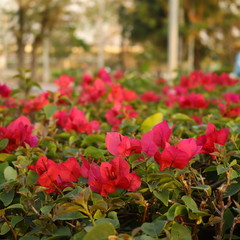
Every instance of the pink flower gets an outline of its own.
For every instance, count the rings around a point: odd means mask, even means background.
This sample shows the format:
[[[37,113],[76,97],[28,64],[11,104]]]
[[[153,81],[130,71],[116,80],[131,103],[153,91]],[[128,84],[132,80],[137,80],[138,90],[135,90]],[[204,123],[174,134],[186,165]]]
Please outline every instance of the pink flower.
[[[207,101],[204,98],[201,94],[192,93],[188,96],[181,96],[179,99],[179,104],[181,108],[191,108],[195,109],[206,108],[208,105]]]
[[[112,80],[109,74],[104,68],[100,68],[99,72],[96,74],[96,76],[103,80],[105,83],[111,83],[112,81]]]
[[[131,138],[133,139],[129,139],[128,136],[124,136],[119,133],[115,132],[108,132],[106,136],[106,145],[108,150],[112,155],[117,156],[124,156],[122,157],[133,155],[131,154],[140,153],[141,151],[141,142],[137,139]]]
[[[118,80],[122,79],[122,78],[124,74],[125,73],[121,70],[118,70],[118,71],[114,73],[113,78],[114,76],[114,79]]]
[[[11,95],[11,91],[13,91],[9,88],[8,88],[6,84],[0,84],[0,94],[2,98],[9,98]]]
[[[192,138],[188,138],[190,139],[184,139],[180,141],[177,145],[173,146],[167,145],[166,148],[161,152],[163,153],[157,152],[154,157],[156,162],[160,165],[160,169],[161,171],[168,167],[171,167],[180,169],[184,169],[192,158],[201,151],[201,147],[197,145],[196,141]]]
[[[103,196],[107,197],[109,193],[113,193],[118,189],[125,189],[129,191],[136,191],[141,185],[141,181],[140,177],[133,172],[130,172],[130,168],[127,162],[122,158],[121,157],[117,157],[112,160],[108,163],[106,162],[102,162],[100,168],[96,169],[96,168],[92,169],[89,176],[88,183],[93,191],[99,193]]]
[[[99,101],[100,98],[105,94],[106,90],[105,84],[103,80],[99,79],[95,80],[92,85],[87,84],[83,84],[83,88],[80,96],[78,100],[79,105],[80,104],[84,104],[85,105],[89,102],[95,102]]]
[[[100,123],[99,122],[94,120],[95,121],[88,122],[87,118],[86,118],[84,113],[80,110],[75,107],[73,107],[68,114],[67,112],[62,110],[60,111],[58,111],[54,114],[54,118],[57,119],[57,125],[61,126],[64,130],[68,131],[75,130],[76,132],[83,133],[91,134],[99,129],[100,125]]]
[[[68,158],[65,162],[61,163],[56,163],[50,159],[49,159],[45,156],[41,156],[38,160],[35,165],[32,165],[28,166],[32,171],[36,171],[39,176],[37,183],[39,185],[47,188],[46,191],[47,193],[51,193],[53,192],[58,193],[62,190],[67,187],[71,187],[72,186],[72,182],[76,182],[81,175],[81,168],[79,164],[76,159],[77,158],[72,157]]]
[[[44,106],[50,103],[48,99],[49,95],[49,93],[47,92],[43,92],[38,96],[34,98],[27,100],[24,104],[23,109],[23,113],[28,113],[37,111],[41,110]]]
[[[202,146],[201,154],[202,153],[203,153],[211,155],[211,153],[216,152],[217,150],[214,144],[225,145],[226,142],[228,137],[229,131],[229,129],[228,128],[224,128],[220,130],[216,130],[216,128],[214,124],[210,123],[208,123],[207,127],[206,134],[198,137],[197,140],[197,145]],[[212,156],[212,159],[215,159],[215,156]]]
[[[151,91],[150,91],[143,93],[140,97],[140,99],[144,102],[156,102],[160,100],[160,97],[158,95]]]
[[[121,124],[124,119],[128,119],[137,117],[138,115],[138,114],[133,108],[131,105],[126,105],[122,106],[121,104],[115,104],[111,109],[107,110],[105,116],[108,122],[108,123],[112,125],[112,130],[114,130],[114,131],[119,129],[119,125]]]
[[[107,100],[112,103],[121,103],[125,101],[126,102],[135,100],[137,95],[136,94],[134,91],[125,89],[119,84],[115,84],[117,85],[113,85],[112,84],[111,91],[108,95]]]
[[[62,74],[59,78],[54,81],[56,85],[57,85],[61,88],[65,88],[70,86],[74,81],[74,77],[69,76],[65,74]]]
[[[20,146],[24,146],[24,142],[28,144],[32,147],[36,146],[38,142],[37,137],[32,135],[33,126],[31,124],[28,118],[24,116],[21,116],[15,120],[6,127],[0,127],[0,138],[9,140],[8,145],[1,152],[11,153],[12,151],[16,149]]]

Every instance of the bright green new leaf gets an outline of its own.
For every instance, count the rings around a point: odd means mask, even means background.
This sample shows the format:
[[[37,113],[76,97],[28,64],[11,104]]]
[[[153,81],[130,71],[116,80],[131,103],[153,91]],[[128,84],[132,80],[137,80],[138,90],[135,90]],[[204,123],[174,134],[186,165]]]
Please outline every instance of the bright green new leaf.
[[[83,240],[107,240],[108,238],[108,236],[113,235],[115,234],[115,230],[114,226],[110,223],[106,222],[101,222],[96,225],[84,236]]]
[[[144,120],[141,126],[141,129],[143,133],[150,131],[154,126],[163,121],[163,114],[161,113],[156,113],[152,115]]]
[[[13,167],[9,166],[5,168],[4,172],[4,176],[7,181],[12,180],[16,180],[17,176],[17,172]]]

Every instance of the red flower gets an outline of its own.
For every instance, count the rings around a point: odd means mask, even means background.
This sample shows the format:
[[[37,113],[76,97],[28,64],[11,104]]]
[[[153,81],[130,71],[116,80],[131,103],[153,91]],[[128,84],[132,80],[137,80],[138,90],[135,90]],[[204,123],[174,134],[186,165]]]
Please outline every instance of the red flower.
[[[88,122],[87,118],[86,118],[84,113],[80,110],[75,107],[73,107],[70,112],[70,113],[65,112],[67,111],[57,111],[54,115],[54,116],[57,120],[57,125],[61,126],[64,130],[69,131],[74,130],[77,132],[81,133],[85,133],[90,134],[98,130],[100,125],[98,121],[94,121]]]
[[[68,87],[73,83],[74,79],[74,77],[69,76],[65,74],[62,74],[59,78],[54,81],[54,83],[60,87],[60,88],[64,88]]]
[[[130,168],[128,164],[123,158],[119,157],[118,157],[108,162],[110,163],[104,162],[102,162],[100,168],[96,169],[96,168],[91,169],[91,171],[89,176],[88,183],[93,191],[99,193],[103,196],[107,197],[109,193],[112,193],[116,191],[116,189],[125,189],[129,191],[135,191],[139,188],[141,184],[141,180],[140,177],[133,172],[130,173]]]
[[[224,128],[220,130],[216,130],[216,128],[214,124],[210,123],[208,123],[207,127],[206,134],[198,137],[197,140],[197,145],[202,146],[202,148],[201,153],[210,154],[217,151],[215,144],[224,145],[225,145],[226,142],[228,137],[229,131],[229,129],[228,128]],[[212,159],[215,159],[215,156],[212,156]]]
[[[160,148],[164,149],[166,144],[169,141],[172,131],[173,130],[169,128],[168,124],[165,120],[160,123],[154,126],[152,130],[153,134],[153,140],[156,145]]]
[[[201,151],[201,147],[197,145],[196,141],[192,138],[188,138],[190,139],[184,139],[180,141],[177,145],[173,146],[168,145],[162,152],[163,153],[157,152],[154,157],[156,162],[160,165],[160,170],[164,170],[165,168],[170,167],[181,169],[184,169],[187,165],[190,160],[197,154]]]
[[[112,81],[112,80],[109,74],[104,68],[100,68],[99,72],[96,74],[96,76],[103,80],[103,81],[107,83],[111,83]]]
[[[38,111],[42,109],[45,105],[49,104],[49,99],[48,101],[49,93],[47,92],[43,92],[43,93],[36,97],[28,100],[24,103],[23,109],[23,113],[28,113]]]
[[[50,159],[49,159],[45,156],[41,156],[38,160],[35,165],[31,165],[30,164],[29,169],[36,171],[39,176],[37,183],[39,185],[47,188],[46,191],[47,193],[51,193],[53,192],[58,193],[62,190],[67,187],[71,187],[72,186],[72,182],[76,182],[81,175],[81,168],[79,164],[76,159],[77,158],[72,157],[68,158],[65,162],[61,163],[56,163]]]
[[[146,153],[149,156],[154,156],[154,154],[158,151],[158,147],[154,141],[153,140],[153,131],[150,131],[142,135],[141,141],[142,151]]]
[[[125,73],[121,70],[118,70],[118,71],[114,73],[113,78],[114,76],[114,79],[118,80],[122,79],[122,78],[124,74]]]
[[[191,108],[195,109],[206,108],[208,105],[207,101],[204,98],[201,94],[192,93],[188,96],[181,96],[179,100],[179,104],[181,108]]]
[[[126,105],[122,106],[121,104],[115,104],[114,107],[106,111],[106,112],[105,116],[108,122],[108,123],[112,125],[112,130],[118,130],[120,125],[124,119],[134,118],[138,116],[138,114],[133,108],[131,105]]]
[[[106,90],[105,84],[103,80],[99,79],[95,80],[97,81],[94,81],[93,85],[89,85],[88,83],[83,83],[82,88],[83,88],[80,96],[78,100],[79,105],[80,104],[84,104],[84,105],[88,103],[89,102],[97,102],[101,96],[102,97],[105,94]]]
[[[150,91],[143,93],[140,97],[140,99],[144,102],[156,102],[160,100],[160,97],[158,95],[151,91]]]
[[[109,93],[107,98],[109,102],[114,103],[121,103],[125,101],[127,101],[126,102],[135,100],[137,95],[136,94],[134,91],[130,90],[128,90],[124,88],[119,84],[115,85],[112,85],[111,90],[111,92]]]
[[[6,127],[0,127],[0,138],[8,139],[9,140],[8,144],[5,149],[4,148],[1,152],[11,153],[12,151],[16,149],[20,146],[24,146],[24,142],[28,144],[32,147],[36,146],[38,142],[37,137],[32,135],[33,126],[31,124],[28,118],[24,116],[21,116],[11,123]]]
[[[9,98],[11,95],[11,91],[13,91],[9,88],[8,88],[6,84],[0,84],[0,94],[2,98]]]
[[[140,153],[141,151],[141,142],[137,139],[129,139],[128,136],[124,136],[119,133],[115,132],[108,132],[106,136],[106,145],[109,152],[115,156],[129,156],[135,153]]]

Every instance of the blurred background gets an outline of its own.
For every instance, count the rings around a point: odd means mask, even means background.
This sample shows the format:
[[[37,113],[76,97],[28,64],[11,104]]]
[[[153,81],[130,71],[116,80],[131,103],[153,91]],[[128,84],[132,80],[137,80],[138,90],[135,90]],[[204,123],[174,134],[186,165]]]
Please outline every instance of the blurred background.
[[[95,71],[103,66],[112,71],[121,70],[145,72],[150,72],[159,77],[164,77],[169,70],[169,44],[175,44],[175,62],[173,68],[183,74],[200,69],[205,72],[232,72],[236,55],[240,48],[240,0],[211,0],[205,1],[177,0],[150,0],[21,0],[0,0],[0,76],[1,82],[9,82],[19,69],[31,69],[31,78],[39,82],[51,82],[62,73],[78,76],[83,72]],[[169,35],[171,31],[175,31],[175,35]],[[171,43],[169,38],[176,41]]]

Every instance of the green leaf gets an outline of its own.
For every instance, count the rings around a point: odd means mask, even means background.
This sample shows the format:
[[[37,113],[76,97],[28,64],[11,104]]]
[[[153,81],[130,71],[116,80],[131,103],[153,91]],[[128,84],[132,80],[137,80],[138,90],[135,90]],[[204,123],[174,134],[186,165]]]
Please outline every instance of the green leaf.
[[[231,185],[227,187],[226,191],[224,193],[224,198],[235,195],[237,193],[240,191],[240,182],[232,184]]]
[[[189,209],[193,211],[198,211],[198,207],[194,200],[190,197],[188,196],[183,196],[182,199],[187,207]]]
[[[212,193],[212,189],[210,185],[199,185],[197,186],[192,186],[189,188],[194,189],[203,190],[207,192],[207,193],[209,197]]]
[[[156,237],[156,238],[160,235],[164,228],[166,224],[166,221],[161,220],[157,220],[151,223],[143,223],[141,227],[141,230],[146,234],[152,237]]]
[[[163,191],[158,191],[154,190],[153,193],[155,197],[156,197],[161,201],[162,201],[165,206],[168,206],[169,194],[169,190],[164,188],[164,189],[161,190]]]
[[[7,224],[5,221],[1,227],[0,231],[0,235],[4,235],[5,234],[10,230],[10,228]]]
[[[84,156],[89,157],[91,157],[95,159],[95,160],[99,160],[100,159],[104,161],[105,159],[104,155],[101,150],[95,147],[91,146],[90,146],[86,148],[84,152]]]
[[[5,168],[4,171],[4,176],[7,181],[14,180],[16,180],[17,176],[17,172],[13,167],[9,166]]]
[[[192,240],[191,233],[191,231],[186,226],[176,223],[174,223],[171,230],[171,234],[172,240]]]
[[[9,206],[8,205],[7,209],[24,209],[22,204],[13,204]]]
[[[44,215],[48,215],[52,209],[52,206],[48,205],[47,206],[41,207],[40,210]]]
[[[13,190],[8,191],[10,192],[1,192],[0,195],[0,200],[3,202],[4,206],[8,206],[13,200],[15,193],[15,191]]]
[[[15,227],[16,225],[17,224],[23,220],[25,218],[21,216],[13,216],[11,220],[11,222],[10,222],[12,227]]]
[[[20,240],[40,240],[40,238],[35,236],[24,236],[20,238],[18,239]]]
[[[71,135],[69,139],[69,144],[70,146],[79,140],[79,136],[73,135]]]
[[[230,167],[228,167],[224,168],[223,165],[218,165],[217,168],[217,174],[219,175],[226,172],[226,171],[230,169]]]
[[[56,220],[64,220],[62,221],[68,220],[72,220],[86,218],[86,216],[81,213],[77,211],[72,211],[72,212],[61,214],[63,215],[57,216]]]
[[[47,118],[50,118],[57,110],[57,106],[53,104],[49,104],[45,105],[43,109],[44,109],[44,112]]]
[[[16,157],[14,155],[5,153],[0,153],[0,162],[1,162],[8,161],[6,160],[13,158],[11,157]]]
[[[152,115],[144,120],[141,126],[141,129],[143,133],[150,131],[154,126],[163,121],[163,114],[159,112],[160,113],[156,113]]]
[[[9,140],[7,139],[0,139],[0,151],[4,149],[8,144]]]
[[[83,240],[108,240],[108,236],[113,235],[115,234],[115,230],[114,226],[110,223],[106,222],[101,222],[96,225],[84,236]]]
[[[167,218],[169,221],[173,221],[175,218],[175,217],[186,214],[187,212],[187,210],[185,206],[184,206],[176,203],[172,205],[169,209],[167,213]]]
[[[9,166],[8,162],[2,162],[4,163],[0,163],[0,184],[4,184],[2,183],[6,182],[4,175],[4,170],[7,169],[5,168]]]
[[[172,115],[173,120],[176,121],[193,122],[194,122],[194,120],[188,116],[184,114],[180,113],[175,113],[177,114]]]
[[[39,176],[38,175],[35,171],[31,171],[31,169],[28,173],[26,180],[26,185],[29,186],[34,185],[37,181]]]
[[[95,144],[104,143],[105,143],[105,136],[101,135],[94,134],[86,136],[82,142],[82,147],[91,146]]]

